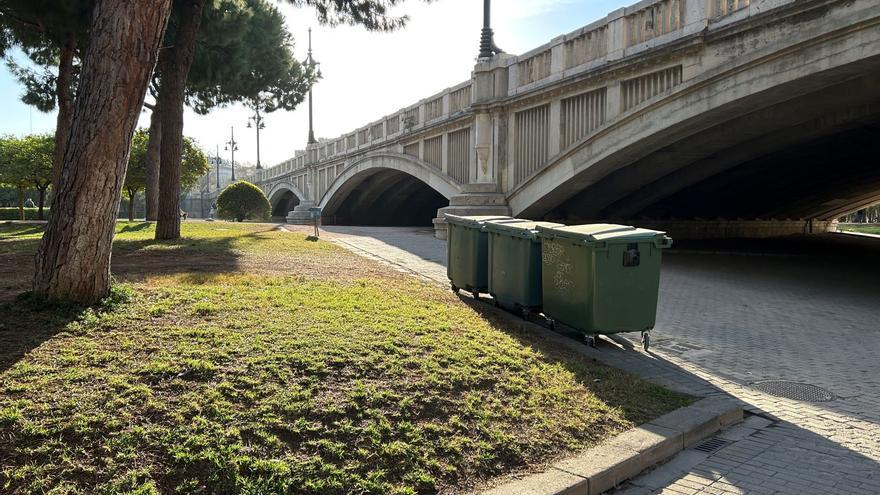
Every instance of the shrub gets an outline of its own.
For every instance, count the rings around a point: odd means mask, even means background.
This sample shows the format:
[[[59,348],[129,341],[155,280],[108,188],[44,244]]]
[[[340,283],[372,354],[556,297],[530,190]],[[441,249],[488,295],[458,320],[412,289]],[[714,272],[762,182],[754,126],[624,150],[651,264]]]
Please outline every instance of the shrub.
[[[18,207],[0,207],[0,220],[19,220],[19,211]],[[38,220],[38,208],[24,208],[25,220]],[[44,207],[44,218],[48,218],[49,212],[49,207]]]
[[[251,220],[265,220],[269,218],[271,207],[269,201],[261,189],[251,183],[244,181],[238,181],[224,188],[217,200],[218,215],[220,218],[238,221]]]

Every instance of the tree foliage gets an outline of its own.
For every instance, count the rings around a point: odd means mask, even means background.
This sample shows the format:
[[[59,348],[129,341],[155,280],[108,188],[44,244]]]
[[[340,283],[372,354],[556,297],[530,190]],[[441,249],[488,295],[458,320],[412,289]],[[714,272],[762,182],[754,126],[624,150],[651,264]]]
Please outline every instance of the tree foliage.
[[[32,187],[36,188],[40,193],[39,208],[39,218],[42,219],[46,192],[52,182],[52,160],[54,152],[54,136],[46,134],[39,134],[18,138],[9,136],[0,138],[0,183],[19,189],[19,209],[23,209],[24,193],[25,189]]]
[[[391,31],[405,26],[408,20],[408,16],[394,16],[389,13],[389,9],[406,1],[404,0],[286,0],[291,4],[298,7],[313,7],[317,13],[319,22],[326,25],[335,26],[342,24],[349,25],[359,25],[371,31]],[[434,0],[424,0],[429,2]]]
[[[237,221],[252,220],[265,220],[269,218],[271,207],[267,197],[260,188],[247,181],[237,181],[224,189],[217,198],[218,217]]]
[[[4,56],[5,48],[18,47],[29,60],[29,64],[21,64],[7,56],[7,64],[10,70],[23,86],[22,101],[45,112],[54,110],[56,106],[58,67],[61,49],[66,47],[78,53],[77,47],[84,47],[87,41],[90,16],[95,0],[1,0],[0,9],[0,56]],[[74,90],[79,69],[78,64],[74,64],[72,85]]]
[[[205,8],[192,67],[187,80],[185,103],[198,113],[206,115],[212,108],[240,102],[265,112],[281,109],[292,110],[301,102],[316,77],[293,57],[293,36],[287,31],[281,12],[265,0],[221,0]]]
[[[145,189],[146,183],[147,152],[149,141],[149,132],[145,129],[139,129],[134,132],[123,190],[123,195],[130,201],[129,216],[132,220],[133,210],[131,206],[135,200],[137,194]],[[201,177],[209,172],[210,168],[206,154],[202,151],[194,140],[188,137],[184,137],[182,143],[181,178],[181,186],[184,191],[193,187]]]

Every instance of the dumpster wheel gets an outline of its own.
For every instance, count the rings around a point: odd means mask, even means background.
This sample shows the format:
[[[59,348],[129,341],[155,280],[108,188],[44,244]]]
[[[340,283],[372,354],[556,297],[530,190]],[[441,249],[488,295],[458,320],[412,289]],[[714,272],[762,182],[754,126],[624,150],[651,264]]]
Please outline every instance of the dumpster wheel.
[[[460,288],[453,283],[451,285],[451,290],[455,293],[457,294],[458,293]]]
[[[648,352],[650,344],[650,332],[648,331],[642,331],[641,336],[641,341],[644,352]]]
[[[597,343],[597,336],[595,335],[589,335],[585,336],[585,342],[589,347],[593,348],[597,348],[598,344]]]

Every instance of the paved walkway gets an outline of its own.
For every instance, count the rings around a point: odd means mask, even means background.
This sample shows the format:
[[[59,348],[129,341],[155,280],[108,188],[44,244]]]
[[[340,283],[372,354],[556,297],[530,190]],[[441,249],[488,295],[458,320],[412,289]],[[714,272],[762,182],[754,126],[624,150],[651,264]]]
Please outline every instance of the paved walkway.
[[[752,414],[743,424],[719,435],[715,444],[686,450],[664,465],[641,476],[617,490],[616,494],[816,494],[865,495],[880,494],[880,266],[869,259],[880,260],[880,245],[851,244],[867,241],[847,236],[809,241],[809,249],[797,249],[797,242],[769,247],[772,256],[739,255],[732,249],[723,254],[700,254],[698,249],[680,253],[671,252],[664,258],[657,326],[653,334],[651,355],[640,352],[634,342],[639,336],[604,340],[597,350],[580,345],[581,352],[664,385],[700,396],[728,396],[740,402]],[[446,286],[446,243],[433,238],[429,229],[345,227],[327,227],[324,234],[344,247]],[[768,380],[784,380],[814,385],[833,394],[833,401],[807,402],[782,398],[759,391],[749,385]],[[571,342],[561,336],[551,336],[567,346]],[[785,256],[785,251],[811,254]],[[748,248],[755,255],[756,246],[752,242]],[[513,317],[510,324],[523,324]]]

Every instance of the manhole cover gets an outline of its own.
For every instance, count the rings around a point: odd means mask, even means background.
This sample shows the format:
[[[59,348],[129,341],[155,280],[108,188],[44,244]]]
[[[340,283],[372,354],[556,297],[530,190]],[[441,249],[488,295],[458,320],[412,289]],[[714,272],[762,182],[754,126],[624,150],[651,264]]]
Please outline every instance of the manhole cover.
[[[814,385],[803,383],[781,380],[770,380],[752,383],[751,387],[763,392],[773,395],[790,399],[809,402],[825,402],[834,400],[834,395],[830,392],[820,387]]]

